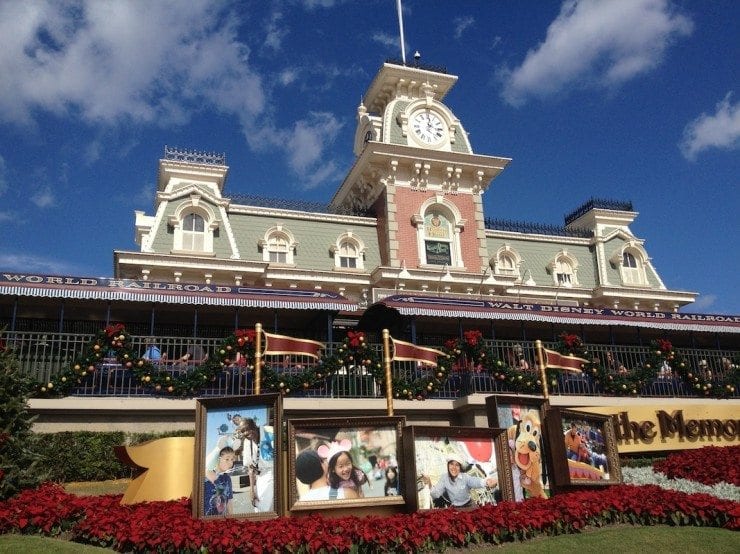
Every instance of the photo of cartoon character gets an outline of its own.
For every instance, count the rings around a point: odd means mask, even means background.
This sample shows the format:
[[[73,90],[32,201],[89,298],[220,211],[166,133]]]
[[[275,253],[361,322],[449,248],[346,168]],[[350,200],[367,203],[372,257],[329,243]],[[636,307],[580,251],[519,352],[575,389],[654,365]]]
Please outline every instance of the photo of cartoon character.
[[[521,413],[521,419],[507,429],[507,439],[511,457],[514,486],[515,500],[519,501],[531,497],[548,498],[545,488],[545,484],[543,476],[543,446],[541,422],[538,410],[526,410]]]

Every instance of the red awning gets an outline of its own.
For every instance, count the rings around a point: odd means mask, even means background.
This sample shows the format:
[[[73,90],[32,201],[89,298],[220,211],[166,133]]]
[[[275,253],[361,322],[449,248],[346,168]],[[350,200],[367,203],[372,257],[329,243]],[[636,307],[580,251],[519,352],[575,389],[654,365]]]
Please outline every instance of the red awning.
[[[695,314],[600,308],[533,304],[458,297],[454,298],[405,295],[392,295],[373,305],[381,305],[395,310],[402,315],[451,318],[546,322],[555,324],[578,325],[605,325],[637,327],[689,331],[732,333],[740,333],[740,316],[703,314]]]
[[[358,305],[335,293],[317,290],[283,289],[185,283],[169,283],[123,279],[19,274],[7,272],[0,274],[0,295],[34,297],[176,304],[308,310],[353,311],[358,309]]]

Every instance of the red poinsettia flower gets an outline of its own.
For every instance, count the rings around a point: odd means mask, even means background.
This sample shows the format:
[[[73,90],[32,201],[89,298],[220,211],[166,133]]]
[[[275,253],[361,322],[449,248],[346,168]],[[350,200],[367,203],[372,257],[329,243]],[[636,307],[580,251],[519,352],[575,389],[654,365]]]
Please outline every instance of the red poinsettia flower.
[[[673,348],[671,342],[667,340],[663,339],[658,339],[656,342],[660,351],[667,354],[671,352]]]
[[[239,329],[234,332],[235,337],[238,339],[240,338],[247,342],[254,342],[256,337],[256,333],[254,329]]]
[[[463,333],[465,342],[470,346],[473,347],[477,346],[482,339],[482,333],[477,330],[470,330]]]
[[[361,331],[348,331],[347,336],[349,346],[353,348],[358,348],[365,339],[365,334]]]
[[[124,330],[125,326],[121,323],[115,323],[117,324],[110,325],[105,328],[105,332],[108,337],[112,337],[119,334]]]
[[[565,346],[571,349],[581,347],[581,340],[579,336],[575,334],[569,333],[561,333],[561,339]]]

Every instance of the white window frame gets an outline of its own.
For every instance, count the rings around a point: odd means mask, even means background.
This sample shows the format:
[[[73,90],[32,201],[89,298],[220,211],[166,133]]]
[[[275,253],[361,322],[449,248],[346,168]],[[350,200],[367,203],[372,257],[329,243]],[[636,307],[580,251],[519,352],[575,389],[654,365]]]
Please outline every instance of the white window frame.
[[[560,250],[555,256],[548,265],[553,279],[554,286],[559,287],[564,287],[569,288],[579,286],[578,277],[578,261],[576,257],[564,250]]]
[[[505,277],[512,277],[517,279],[521,277],[521,271],[522,259],[520,255],[507,244],[499,248],[491,264],[494,275]],[[510,268],[505,260],[507,260],[511,264]]]
[[[428,264],[426,254],[426,247],[425,216],[431,212],[436,212],[445,217],[449,223],[450,237],[442,242],[450,243],[450,268],[464,268],[460,240],[460,233],[463,229],[466,222],[455,204],[447,203],[443,195],[437,195],[425,201],[421,206],[418,213],[412,216],[412,224],[417,228],[417,253],[422,266],[440,268],[445,266],[438,264]],[[440,238],[431,237],[436,241]]]
[[[257,242],[262,251],[263,261],[273,264],[282,265],[295,265],[294,256],[298,243],[292,233],[281,225],[277,225],[267,230],[262,238]],[[272,260],[272,254],[275,254],[278,260]],[[276,245],[281,246],[280,249],[275,248]],[[285,260],[280,259],[282,254]]]
[[[335,242],[330,247],[330,251],[333,255],[334,259],[334,268],[342,270],[364,270],[364,263],[365,245],[363,241],[356,236],[350,231],[340,235]],[[354,260],[355,266],[346,265],[342,265],[343,260]],[[348,256],[346,252],[346,248],[351,248],[355,251],[355,256]]]
[[[220,222],[211,207],[201,202],[199,195],[191,195],[190,201],[181,204],[170,218],[168,222],[174,231],[173,244],[172,253],[212,254],[214,253],[214,231],[219,228]],[[193,231],[186,230],[184,227],[185,220],[190,215],[194,215],[199,217],[203,220],[202,243],[202,249],[187,248],[194,245],[192,243],[188,244],[188,239],[193,237]]]
[[[638,244],[634,242],[628,242],[621,248],[615,251],[610,260],[613,265],[618,267],[622,286],[629,287],[645,287],[650,285],[647,279],[646,268],[648,257],[644,249]],[[635,261],[635,267],[631,267],[625,266],[624,262],[627,257]]]

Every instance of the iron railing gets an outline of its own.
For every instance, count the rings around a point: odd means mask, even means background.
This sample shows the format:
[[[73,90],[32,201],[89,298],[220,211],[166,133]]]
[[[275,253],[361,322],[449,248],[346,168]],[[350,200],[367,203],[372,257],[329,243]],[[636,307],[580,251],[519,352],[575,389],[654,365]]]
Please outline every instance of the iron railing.
[[[23,374],[44,383],[70,366],[96,336],[89,333],[6,332],[3,337],[7,347],[13,349]],[[139,386],[132,373],[111,357],[103,360],[95,371],[72,393],[79,396],[150,396],[152,389]],[[293,396],[312,396],[326,398],[382,398],[384,393],[370,375],[357,373],[350,367],[308,389],[292,392]],[[182,374],[202,360],[181,361],[181,357],[194,345],[206,352],[213,352],[223,339],[160,336],[155,338],[162,354],[161,366],[174,377]],[[489,373],[452,372],[444,387],[433,394],[431,398],[458,398],[474,393],[510,392],[506,384],[493,378]],[[199,396],[219,396],[251,394],[254,390],[251,368],[233,366],[226,368],[200,392]],[[681,353],[686,363],[697,369],[705,362],[704,371],[709,370],[718,382],[724,378],[722,358],[733,360],[740,356],[740,351],[692,348],[681,348]],[[652,353],[651,347],[589,344],[589,355],[604,361],[610,353],[614,366],[636,367]],[[485,343],[494,356],[511,365],[524,361],[531,371],[535,371],[535,343],[530,341],[490,340]],[[640,396],[689,397],[696,396],[679,379],[667,378],[648,383],[640,392]],[[551,394],[604,395],[588,376],[561,374],[558,387]],[[293,357],[265,359],[272,368],[287,375],[300,373],[311,360]],[[394,362],[393,373],[411,378],[419,371],[413,362]],[[144,355],[149,336],[131,336],[131,350]],[[338,349],[341,343],[328,343],[326,354],[330,355]],[[382,360],[381,346],[374,343],[373,348]],[[555,342],[543,341],[545,348],[555,348]]]

